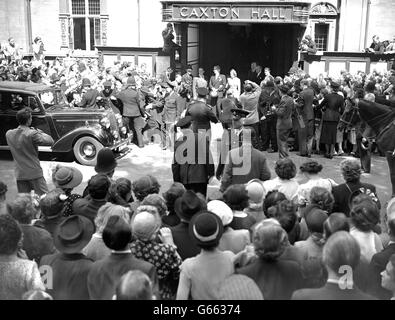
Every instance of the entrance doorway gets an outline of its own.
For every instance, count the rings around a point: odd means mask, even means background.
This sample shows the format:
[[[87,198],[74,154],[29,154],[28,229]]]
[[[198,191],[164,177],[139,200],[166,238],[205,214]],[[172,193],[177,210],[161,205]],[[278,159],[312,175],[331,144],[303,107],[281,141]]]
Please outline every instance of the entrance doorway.
[[[77,49],[86,50],[86,25],[85,23],[86,19],[84,18],[75,18],[73,19],[74,31],[74,35],[73,33],[74,39],[74,49]]]
[[[243,25],[239,24],[211,23],[202,23],[199,25],[200,33],[199,39],[200,60],[200,64],[206,71],[207,77],[215,64],[221,65],[222,73],[228,75],[231,68],[236,70],[240,79],[245,80],[252,61],[255,61],[263,67],[268,67],[272,70],[272,74],[283,76],[288,72],[294,61],[297,61],[298,38],[302,36],[304,28],[298,25],[289,24],[285,25],[263,24],[253,24]]]

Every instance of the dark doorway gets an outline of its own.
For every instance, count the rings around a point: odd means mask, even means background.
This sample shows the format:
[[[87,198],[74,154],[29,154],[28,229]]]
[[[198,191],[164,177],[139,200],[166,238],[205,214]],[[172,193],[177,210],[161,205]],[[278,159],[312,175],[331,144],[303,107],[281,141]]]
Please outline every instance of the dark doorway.
[[[86,36],[85,27],[86,29],[85,22],[85,18],[75,18],[73,19],[74,31],[74,49],[77,49],[86,50]]]
[[[298,39],[302,35],[304,30],[301,26],[297,25],[252,24],[246,25],[235,24],[231,25],[223,23],[202,23],[200,26],[200,65],[207,70],[206,75],[208,76],[214,65],[220,65],[224,74],[229,74],[230,68],[235,68],[241,80],[245,80],[252,61],[255,61],[265,67],[270,67],[273,75],[277,75],[284,76],[297,59]]]

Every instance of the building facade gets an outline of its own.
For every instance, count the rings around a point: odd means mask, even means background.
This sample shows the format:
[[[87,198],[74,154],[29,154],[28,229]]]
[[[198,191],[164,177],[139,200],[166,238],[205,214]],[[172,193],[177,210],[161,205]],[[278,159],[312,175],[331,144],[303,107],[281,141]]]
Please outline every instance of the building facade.
[[[298,43],[304,35],[309,34],[313,36],[320,51],[360,52],[370,45],[372,36],[378,34],[382,40],[391,40],[395,32],[395,1],[373,0],[282,1],[218,0],[79,0],[1,0],[0,5],[0,39],[4,42],[10,37],[14,37],[18,45],[26,52],[30,52],[33,39],[37,36],[42,36],[45,45],[46,53],[54,55],[72,51],[90,55],[95,54],[96,47],[162,48],[163,42],[161,33],[167,22],[174,23],[177,43],[181,46],[181,64],[192,64],[195,70],[200,65],[210,69],[214,63],[222,65],[226,69],[242,65],[244,68],[249,61],[257,60],[262,64],[270,66],[276,74],[284,73],[297,58]]]

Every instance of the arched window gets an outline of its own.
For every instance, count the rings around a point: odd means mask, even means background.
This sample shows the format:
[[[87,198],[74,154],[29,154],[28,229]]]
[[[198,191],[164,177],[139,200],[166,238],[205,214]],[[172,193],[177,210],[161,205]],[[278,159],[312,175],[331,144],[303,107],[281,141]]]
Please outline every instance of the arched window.
[[[317,49],[320,51],[333,51],[335,48],[335,42],[337,25],[338,17],[339,13],[336,7],[329,3],[325,2],[320,2],[313,6],[310,11],[310,17],[309,21],[310,29],[310,33],[313,37],[317,45]]]

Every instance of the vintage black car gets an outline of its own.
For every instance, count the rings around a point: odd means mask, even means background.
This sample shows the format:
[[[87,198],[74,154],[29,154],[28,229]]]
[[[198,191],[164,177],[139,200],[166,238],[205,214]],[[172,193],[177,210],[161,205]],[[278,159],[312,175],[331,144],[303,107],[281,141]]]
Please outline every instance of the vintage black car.
[[[60,89],[41,84],[5,81],[0,83],[0,149],[9,149],[6,140],[6,132],[18,126],[16,119],[16,112],[25,107],[30,107],[33,111],[32,127],[38,128],[52,136],[55,142],[52,147],[39,147],[39,151],[53,152],[59,154],[72,154],[79,163],[86,165],[95,165],[98,151],[104,147],[111,148],[114,152],[121,153],[127,152],[127,145],[130,141],[129,129],[124,124],[121,115],[115,114],[112,109],[96,108],[78,108],[68,105]]]

